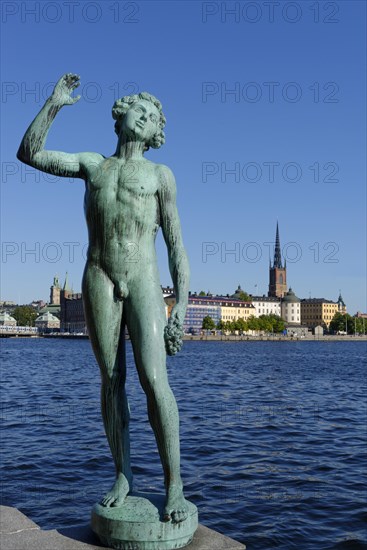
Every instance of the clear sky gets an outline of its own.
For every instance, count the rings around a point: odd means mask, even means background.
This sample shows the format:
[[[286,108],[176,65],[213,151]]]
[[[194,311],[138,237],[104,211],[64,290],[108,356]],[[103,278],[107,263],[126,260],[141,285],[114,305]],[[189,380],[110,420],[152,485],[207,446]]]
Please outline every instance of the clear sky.
[[[148,152],[150,160],[169,165],[177,179],[179,209],[184,239],[191,265],[191,290],[231,294],[239,284],[250,293],[267,294],[269,251],[273,245],[277,219],[283,253],[287,257],[288,283],[300,298],[312,296],[337,300],[340,288],[350,313],[366,309],[366,174],[365,97],[366,5],[365,1],[227,2],[186,2],[84,1],[2,1],[2,281],[1,298],[26,303],[34,299],[47,299],[54,274],[63,279],[67,270],[75,291],[80,290],[87,236],[83,211],[84,182],[50,177],[20,164],[15,156],[23,134],[52,90],[52,83],[67,71],[81,74],[81,100],[73,106],[64,107],[55,120],[46,147],[70,152],[95,151],[107,155],[114,153],[116,142],[110,110],[115,99],[129,93],[148,90],[161,100],[167,120],[165,146]],[[156,240],[162,285],[171,284],[162,236]]]

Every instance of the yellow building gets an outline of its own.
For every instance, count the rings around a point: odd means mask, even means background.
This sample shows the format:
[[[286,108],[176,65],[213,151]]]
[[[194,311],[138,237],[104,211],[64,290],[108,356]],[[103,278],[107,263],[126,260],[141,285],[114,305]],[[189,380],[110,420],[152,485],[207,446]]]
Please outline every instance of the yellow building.
[[[246,302],[242,302],[237,300],[233,300],[229,299],[228,301],[221,301],[221,320],[224,322],[230,321],[230,322],[238,320],[239,318],[243,318],[246,322],[250,316],[256,316],[256,311],[254,305],[250,303]]]
[[[302,324],[310,328],[314,328],[317,326],[322,326],[328,329],[331,321],[336,313],[338,312],[338,303],[321,298],[301,299],[301,320]]]

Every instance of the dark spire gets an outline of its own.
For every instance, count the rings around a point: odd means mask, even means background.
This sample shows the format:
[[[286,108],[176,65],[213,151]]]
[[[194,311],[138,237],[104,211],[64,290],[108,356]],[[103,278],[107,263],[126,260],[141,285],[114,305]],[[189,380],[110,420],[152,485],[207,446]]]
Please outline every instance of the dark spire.
[[[274,255],[274,262],[273,267],[280,268],[282,268],[281,253],[280,245],[279,232],[278,223],[277,221],[276,234],[275,248]]]
[[[68,276],[68,272],[66,272],[65,280],[63,288],[64,291],[69,291]]]
[[[343,306],[345,306],[345,304],[342,297],[341,292],[339,289],[339,297],[337,303]]]

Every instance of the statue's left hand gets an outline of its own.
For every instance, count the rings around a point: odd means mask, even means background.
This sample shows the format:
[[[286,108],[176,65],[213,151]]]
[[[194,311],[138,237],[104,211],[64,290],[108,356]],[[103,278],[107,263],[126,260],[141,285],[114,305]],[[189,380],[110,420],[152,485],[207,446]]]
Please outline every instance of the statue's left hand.
[[[80,78],[77,74],[67,73],[60,78],[56,84],[50,99],[56,104],[61,107],[65,105],[72,105],[76,103],[80,99],[80,95],[74,97],[70,94],[80,85]]]
[[[175,306],[172,311],[172,313],[164,330],[164,337],[165,341],[166,351],[168,355],[175,355],[182,348],[184,332],[182,326],[182,321],[181,319],[182,315],[179,307]]]

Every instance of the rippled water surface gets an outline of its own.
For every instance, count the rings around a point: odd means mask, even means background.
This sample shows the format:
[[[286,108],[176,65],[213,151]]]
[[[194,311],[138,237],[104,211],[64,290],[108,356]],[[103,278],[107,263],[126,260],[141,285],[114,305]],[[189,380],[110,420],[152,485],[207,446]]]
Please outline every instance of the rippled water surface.
[[[198,506],[201,523],[247,544],[248,550],[288,549],[319,550],[367,548],[366,535],[366,344],[361,342],[185,342],[182,353],[168,360],[169,377],[180,409],[182,470],[186,496]],[[8,339],[2,341],[2,443],[1,447],[2,503],[19,508],[42,527],[48,529],[87,523],[93,505],[112,484],[114,468],[103,430],[99,407],[99,371],[87,340]],[[158,455],[146,414],[145,397],[139,385],[128,342],[128,389],[131,412],[132,459],[136,489],[161,491],[163,483]]]

